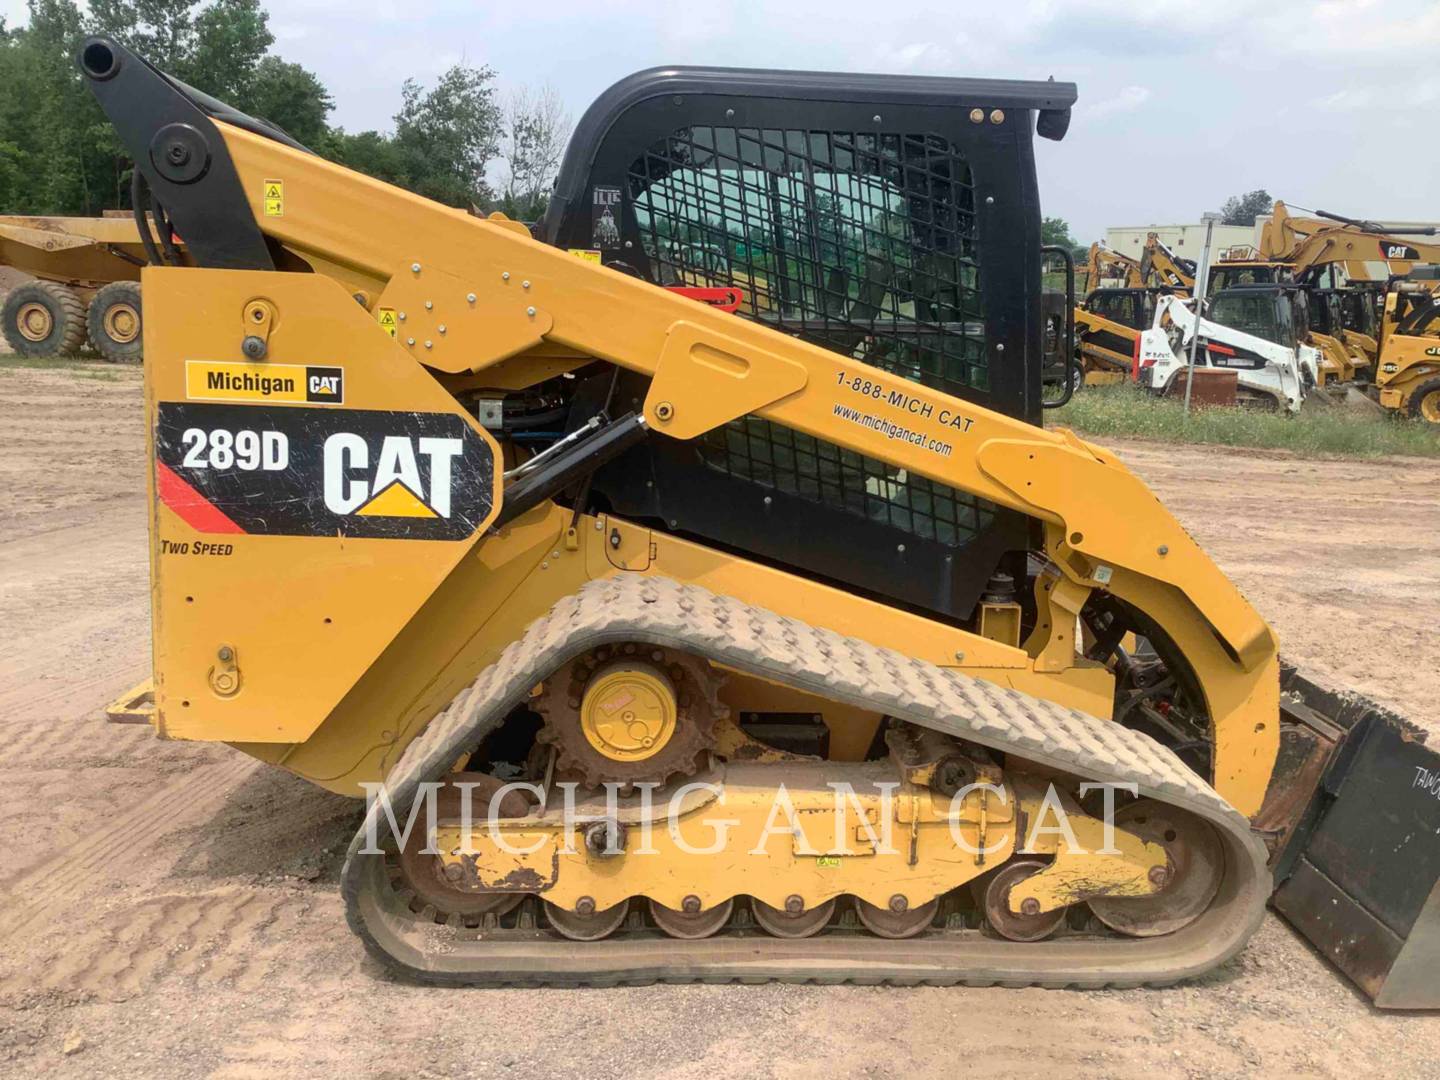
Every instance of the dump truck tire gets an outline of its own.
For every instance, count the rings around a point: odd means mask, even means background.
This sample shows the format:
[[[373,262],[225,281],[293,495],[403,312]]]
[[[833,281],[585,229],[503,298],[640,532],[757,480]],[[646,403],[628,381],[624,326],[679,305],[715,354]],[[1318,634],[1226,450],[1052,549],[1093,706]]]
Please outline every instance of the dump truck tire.
[[[98,290],[90,304],[86,318],[88,334],[91,344],[108,362],[139,362],[142,352],[141,323],[141,291],[139,283],[124,281],[110,283]]]
[[[1410,417],[1440,426],[1440,378],[1432,378],[1422,383],[1414,389],[1409,398],[1408,410]]]
[[[84,343],[86,334],[85,307],[72,289],[54,282],[34,281],[22,285],[10,291],[3,306],[3,333],[12,350],[19,355],[29,357],[49,357],[75,354]]]

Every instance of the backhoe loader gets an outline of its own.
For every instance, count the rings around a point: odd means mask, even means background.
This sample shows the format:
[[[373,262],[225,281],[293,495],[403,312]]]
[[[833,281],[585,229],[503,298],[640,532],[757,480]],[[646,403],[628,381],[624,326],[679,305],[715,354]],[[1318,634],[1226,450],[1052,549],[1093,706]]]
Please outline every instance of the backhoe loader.
[[[1132,258],[1110,248],[1102,241],[1095,241],[1089,248],[1085,267],[1080,276],[1080,287],[1087,293],[1099,288],[1140,287],[1144,282],[1140,263]]]
[[[1429,282],[1400,282],[1386,294],[1382,319],[1378,363],[1375,369],[1373,390],[1381,405],[1428,424],[1440,424],[1440,297],[1428,287]]]
[[[1433,845],[1392,835],[1357,885],[1347,831],[1440,810],[1432,796],[1395,783],[1358,801],[1329,795],[1360,751],[1372,770],[1432,760],[1408,727],[1355,698],[1340,702],[1282,663],[1267,625],[1138,479],[1106,450],[1042,423],[1041,243],[1032,136],[1063,137],[1076,93],[1071,84],[673,67],[640,72],[603,93],[578,124],[537,238],[519,223],[452,210],[322,160],[273,127],[189,90],[111,40],[92,38],[78,57],[85,78],[195,264],[144,269],[154,676],[111,709],[170,738],[221,741],[334,791],[368,798],[340,883],[350,925],[379,964],[410,979],[443,984],[566,985],[701,980],[1105,986],[1171,983],[1210,970],[1244,947],[1280,874],[1293,920],[1324,917],[1322,939],[1355,942],[1336,961],[1388,1005],[1435,1004],[1424,952],[1435,941]],[[732,278],[722,307],[668,264],[688,248],[717,252],[711,272]],[[1317,844],[1341,827],[1338,859]]]
[[[1146,286],[1167,288],[1179,295],[1188,295],[1194,287],[1196,268],[1195,262],[1176,255],[1159,237],[1157,233],[1149,233],[1141,260],[1141,278]]]

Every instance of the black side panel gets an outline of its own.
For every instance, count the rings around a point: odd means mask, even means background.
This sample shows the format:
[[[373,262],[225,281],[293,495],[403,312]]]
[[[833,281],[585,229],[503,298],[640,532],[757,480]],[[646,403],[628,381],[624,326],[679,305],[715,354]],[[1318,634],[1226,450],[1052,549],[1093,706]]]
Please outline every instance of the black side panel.
[[[642,73],[608,91],[580,121],[540,235],[555,246],[597,252],[605,264],[667,286],[737,286],[746,294],[738,315],[1032,423],[1040,424],[1043,365],[1039,213],[1031,139],[1037,111],[1062,115],[1075,97],[1070,85],[673,68]],[[1002,552],[1029,547],[1030,526],[1026,518],[751,416],[687,445],[656,437],[595,477],[594,490],[622,514],[663,519],[668,526],[953,618],[967,616]]]
[[[141,170],[155,199],[164,207],[196,266],[207,268],[274,270],[274,265],[263,236],[253,216],[222,137],[203,109],[162,73],[119,44],[106,38],[89,38],[78,56],[82,74],[136,165]]]

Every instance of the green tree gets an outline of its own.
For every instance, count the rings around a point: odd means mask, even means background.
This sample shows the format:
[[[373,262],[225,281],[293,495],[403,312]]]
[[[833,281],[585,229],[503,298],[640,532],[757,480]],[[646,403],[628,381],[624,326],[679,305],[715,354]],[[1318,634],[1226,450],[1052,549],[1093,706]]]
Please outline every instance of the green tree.
[[[268,26],[268,16],[258,0],[217,0],[194,17],[194,32],[187,54],[179,59],[174,73],[194,87],[217,98],[238,105],[248,101],[253,90],[258,68],[275,39]]]
[[[331,96],[315,75],[298,64],[285,61],[275,56],[266,56],[257,65],[247,93],[237,100],[237,108],[280,127],[301,143],[316,149],[323,148],[328,131],[327,118],[334,105]]]
[[[9,77],[26,92],[2,95],[11,100],[0,114],[0,140],[15,144],[24,182],[20,211],[49,214],[97,212],[113,198],[115,187],[114,162],[109,151],[114,142],[97,104],[82,84],[71,58],[82,36],[82,19],[74,0],[29,0],[29,25],[13,37],[9,46],[17,50]]]
[[[127,153],[75,67],[74,56],[86,33],[106,33],[192,86],[249,113],[270,120],[313,149],[348,166],[460,208],[495,204],[485,173],[498,152],[502,126],[490,69],[457,64],[429,90],[412,80],[405,83],[393,135],[370,131],[352,135],[326,126],[334,102],[316,75],[269,52],[274,40],[261,0],[90,0],[83,12],[75,0],[28,0],[28,25],[12,30],[0,19],[0,90],[22,87],[24,92],[0,92],[0,212],[91,215],[128,205],[131,168]],[[555,131],[531,126],[520,131],[516,193],[533,206],[542,203],[555,141]]]
[[[418,81],[408,78],[402,86],[402,106],[395,119],[395,143],[404,156],[408,187],[420,194],[455,207],[490,206],[494,195],[484,176],[488,165],[498,155],[501,130],[500,110],[495,101],[492,69],[458,64],[445,71],[434,88],[426,91]]]
[[[1042,217],[1041,230],[1041,245],[1053,245],[1067,248],[1079,258],[1083,258],[1086,251],[1085,246],[1080,244],[1073,238],[1067,221],[1063,217]]]
[[[0,93],[0,212],[88,215],[128,205],[131,167],[126,152],[75,67],[73,57],[86,33],[108,33],[184,81],[241,109],[266,114],[306,142],[323,140],[331,100],[318,80],[303,68],[266,55],[273,41],[261,0],[93,0],[84,14],[74,0],[28,0],[28,26],[14,30],[0,25],[0,88],[24,87],[24,93]]]
[[[157,67],[178,74],[181,66],[189,57],[195,32],[194,0],[89,0],[90,25],[93,30],[115,38],[135,50]]]
[[[1257,189],[1250,192],[1228,198],[1222,206],[1223,225],[1253,226],[1258,215],[1269,213],[1273,209],[1274,200],[1265,189]]]
[[[409,183],[408,165],[405,154],[396,144],[393,136],[373,130],[350,134],[339,128],[329,131],[315,149],[326,157],[346,167],[392,184],[405,186]]]
[[[116,38],[158,67],[210,95],[234,103],[248,94],[257,66],[275,40],[268,27],[268,15],[258,0],[217,0],[201,8],[196,0],[92,0],[90,4],[92,28]]]

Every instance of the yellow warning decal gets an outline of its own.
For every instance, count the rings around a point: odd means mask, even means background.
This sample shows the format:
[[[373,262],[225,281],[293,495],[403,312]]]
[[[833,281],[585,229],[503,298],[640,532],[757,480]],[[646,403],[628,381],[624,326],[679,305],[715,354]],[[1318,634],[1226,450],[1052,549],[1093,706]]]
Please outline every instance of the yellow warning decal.
[[[602,252],[597,249],[581,249],[573,248],[568,250],[570,254],[579,258],[584,261],[599,265],[602,264]]]
[[[283,216],[284,191],[283,181],[276,179],[265,179],[263,183],[264,212],[266,216]]]
[[[223,362],[189,360],[185,366],[186,398],[199,401],[260,402],[286,404],[344,404],[344,373],[342,367],[263,363]]]
[[[356,512],[360,516],[370,516],[425,518],[437,518],[436,513],[400,481],[396,479]]]
[[[393,338],[397,336],[398,330],[397,313],[395,308],[377,308],[376,314],[379,325]]]

